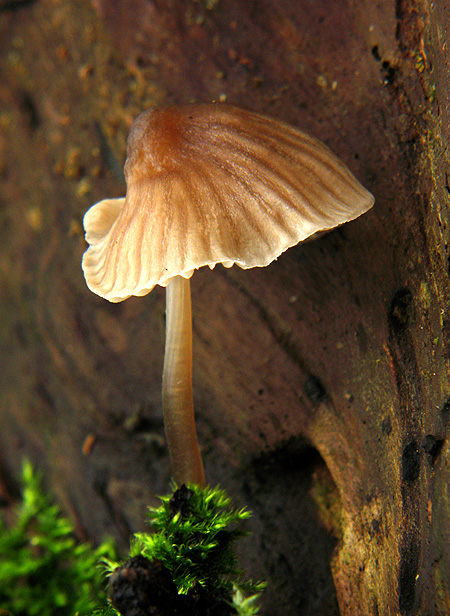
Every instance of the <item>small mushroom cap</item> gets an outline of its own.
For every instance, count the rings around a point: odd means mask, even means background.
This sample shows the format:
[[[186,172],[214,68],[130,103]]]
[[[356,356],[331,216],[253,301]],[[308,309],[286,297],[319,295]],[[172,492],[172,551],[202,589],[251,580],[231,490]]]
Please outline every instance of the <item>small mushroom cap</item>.
[[[174,276],[190,277],[195,269],[207,265],[212,268],[219,262],[227,267],[236,264],[243,268],[266,266],[287,249],[317,232],[328,230],[359,216],[372,207],[374,198],[326,146],[295,128],[274,119],[224,104],[197,104],[144,111],[137,119],[128,136],[125,170],[127,189],[125,198],[104,200],[89,209],[83,220],[89,247],[83,257],[83,270],[89,289],[112,302],[122,301],[132,295],[145,295],[156,285],[166,286]]]

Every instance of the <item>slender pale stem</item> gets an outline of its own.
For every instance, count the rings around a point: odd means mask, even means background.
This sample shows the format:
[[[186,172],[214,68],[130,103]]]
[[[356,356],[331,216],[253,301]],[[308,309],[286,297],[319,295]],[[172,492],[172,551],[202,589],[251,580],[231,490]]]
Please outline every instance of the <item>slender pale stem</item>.
[[[193,402],[192,377],[192,328],[190,280],[177,275],[166,287],[166,335],[162,390],[162,398],[165,429],[172,465],[173,476],[178,485],[190,482],[205,486],[204,472],[196,432]]]

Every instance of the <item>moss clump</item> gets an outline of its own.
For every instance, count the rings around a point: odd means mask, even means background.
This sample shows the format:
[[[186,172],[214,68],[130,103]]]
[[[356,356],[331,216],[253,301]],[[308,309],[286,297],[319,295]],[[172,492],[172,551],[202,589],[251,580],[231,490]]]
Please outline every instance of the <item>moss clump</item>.
[[[182,486],[167,496],[160,497],[161,507],[149,509],[149,521],[155,532],[135,534],[131,544],[130,559],[120,566],[115,562],[108,561],[110,573],[110,593],[112,604],[118,608],[123,616],[127,616],[133,604],[133,615],[146,614],[146,605],[156,605],[157,614],[212,615],[230,615],[251,616],[257,613],[256,599],[264,585],[247,580],[238,566],[234,546],[235,541],[247,533],[238,526],[251,515],[246,509],[236,509],[231,506],[231,500],[222,489],[208,487],[203,488],[196,485]],[[164,598],[160,601],[160,597],[163,586],[165,590]]]
[[[60,509],[42,489],[40,475],[35,473],[30,462],[24,461],[22,475],[23,490],[21,503],[15,512],[15,523],[10,529],[0,517],[0,608],[19,616],[84,616],[106,602],[102,573],[98,566],[99,559],[116,557],[112,542],[106,541],[95,550],[90,544],[77,542],[71,522],[62,515]]]

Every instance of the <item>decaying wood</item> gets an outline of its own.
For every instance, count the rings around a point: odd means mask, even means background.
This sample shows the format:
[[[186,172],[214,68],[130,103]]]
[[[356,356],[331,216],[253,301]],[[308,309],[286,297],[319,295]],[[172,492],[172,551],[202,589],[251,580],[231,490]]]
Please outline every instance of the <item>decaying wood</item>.
[[[450,420],[448,238],[450,190],[448,177],[449,105],[449,3],[357,0],[163,0],[38,0],[34,2],[0,2],[0,320],[1,403],[0,466],[6,493],[14,494],[14,479],[25,454],[40,465],[63,506],[76,520],[80,535],[96,539],[111,532],[125,545],[130,532],[143,528],[144,508],[168,487],[170,475],[162,428],[160,389],[164,327],[164,292],[157,288],[149,296],[111,305],[87,291],[79,264],[85,247],[81,225],[82,215],[95,200],[124,195],[122,169],[126,136],[133,119],[144,107],[169,102],[224,100],[284,119],[328,143],[376,198],[375,208],[363,217],[317,240],[291,249],[267,269],[197,271],[192,280],[195,359],[195,402],[207,477],[230,491],[236,501],[253,509],[253,537],[244,547],[243,561],[255,577],[269,580],[262,613],[345,615],[448,614],[450,610],[449,424]]]

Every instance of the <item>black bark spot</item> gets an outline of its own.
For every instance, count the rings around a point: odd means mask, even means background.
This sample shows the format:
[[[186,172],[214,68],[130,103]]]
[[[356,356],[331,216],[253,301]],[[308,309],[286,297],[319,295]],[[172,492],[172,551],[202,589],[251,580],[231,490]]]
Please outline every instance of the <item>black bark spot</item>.
[[[381,61],[381,57],[378,46],[376,45],[374,45],[371,50],[372,55],[376,61]]]
[[[381,69],[383,81],[383,85],[388,86],[392,85],[396,78],[397,71],[396,67],[392,66],[389,61],[386,60],[381,63]]]
[[[326,391],[323,386],[321,382],[318,378],[314,376],[310,376],[307,380],[304,386],[304,390],[306,395],[311,402],[315,404],[318,404],[324,401],[328,397]]]
[[[422,444],[422,446],[426,454],[429,464],[432,465],[434,464],[441,451],[444,441],[443,439],[439,439],[434,436],[429,434],[425,438]]]
[[[31,95],[27,92],[23,92],[21,96],[20,106],[22,114],[25,116],[28,126],[32,131],[38,128],[41,122],[37,107]]]
[[[384,435],[388,436],[391,434],[392,430],[392,424],[391,419],[388,415],[387,417],[383,419],[381,426],[382,432]]]
[[[413,314],[413,297],[411,291],[405,287],[396,292],[391,302],[388,316],[390,324],[396,333],[404,333],[404,332],[412,320]]]
[[[450,398],[447,398],[444,403],[441,409],[440,414],[442,421],[445,427],[449,423],[450,417]]]
[[[420,472],[420,451],[416,442],[413,441],[406,445],[402,454],[402,478],[405,483],[411,484],[418,479]]]

